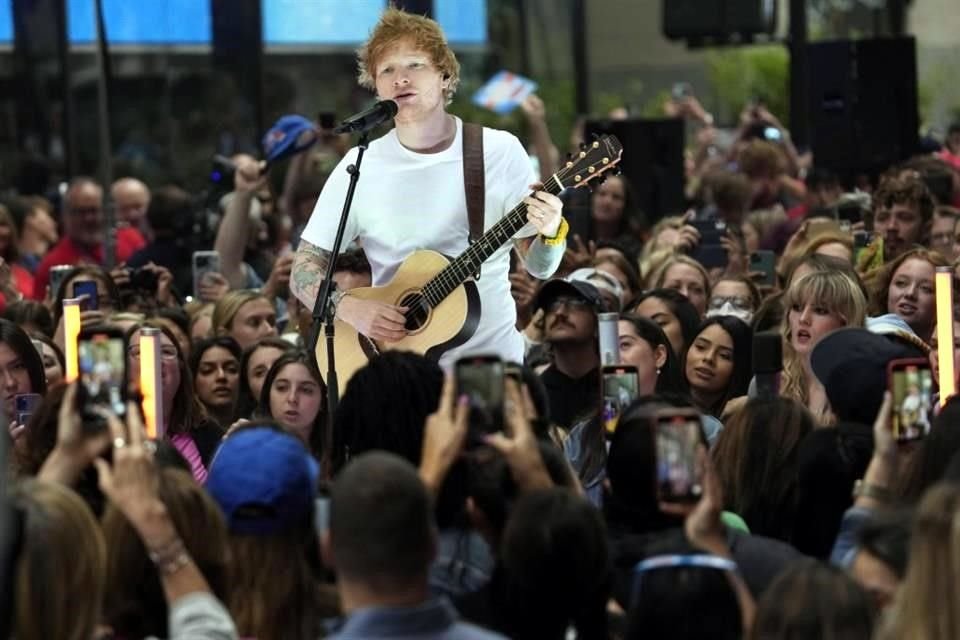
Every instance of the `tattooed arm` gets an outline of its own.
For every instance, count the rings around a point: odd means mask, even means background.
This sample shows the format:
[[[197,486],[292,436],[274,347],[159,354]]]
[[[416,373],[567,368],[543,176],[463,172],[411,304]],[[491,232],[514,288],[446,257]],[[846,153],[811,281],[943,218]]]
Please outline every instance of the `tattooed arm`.
[[[407,335],[404,326],[406,320],[402,312],[407,309],[373,300],[365,300],[345,294],[336,307],[336,317],[354,327],[361,333],[375,340],[388,341],[398,341]],[[331,256],[330,252],[316,246],[301,238],[294,260],[290,282],[291,291],[309,310],[313,308]]]
[[[313,309],[317,297],[331,257],[331,253],[301,238],[294,259],[289,286],[292,292],[308,309]]]

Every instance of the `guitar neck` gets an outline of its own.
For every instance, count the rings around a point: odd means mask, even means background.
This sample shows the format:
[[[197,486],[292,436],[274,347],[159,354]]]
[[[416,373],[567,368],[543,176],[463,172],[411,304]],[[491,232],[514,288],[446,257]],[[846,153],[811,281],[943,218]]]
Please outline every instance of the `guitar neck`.
[[[435,307],[459,286],[479,272],[482,264],[506,243],[527,224],[527,205],[521,202],[486,232],[465,251],[423,286],[423,294],[431,307]],[[542,190],[555,195],[559,194],[564,188],[555,174],[545,182]]]

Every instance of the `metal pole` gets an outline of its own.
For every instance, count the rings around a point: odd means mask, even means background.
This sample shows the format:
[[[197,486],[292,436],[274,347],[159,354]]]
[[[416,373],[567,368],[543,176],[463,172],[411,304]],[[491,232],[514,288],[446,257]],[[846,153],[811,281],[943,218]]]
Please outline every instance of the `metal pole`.
[[[97,43],[97,84],[98,106],[99,148],[100,161],[99,166],[99,178],[103,187],[104,239],[104,266],[108,271],[116,265],[116,234],[115,215],[110,197],[110,189],[113,181],[112,166],[112,147],[110,131],[108,77],[110,72],[109,57],[102,0],[95,0],[95,19]]]
[[[807,5],[806,0],[790,0],[789,42],[790,62],[790,132],[796,146],[803,147],[809,143],[809,67],[807,46],[808,42]]]
[[[58,38],[58,58],[63,99],[62,130],[65,149],[65,175],[69,178],[75,177],[78,170],[78,153],[75,130],[75,107],[72,86],[70,58],[70,45],[67,21],[67,0],[54,1],[56,26]]]
[[[585,0],[573,0],[572,15],[573,58],[575,82],[575,103],[577,114],[582,115],[590,115],[589,69],[587,43],[587,13]]]

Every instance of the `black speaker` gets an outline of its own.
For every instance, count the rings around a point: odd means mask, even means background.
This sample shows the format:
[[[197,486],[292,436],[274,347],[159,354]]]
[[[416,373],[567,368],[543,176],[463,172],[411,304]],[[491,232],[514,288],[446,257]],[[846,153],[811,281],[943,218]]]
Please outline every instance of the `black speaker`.
[[[811,130],[811,144],[816,166],[842,172],[878,172],[909,157],[917,151],[919,122],[918,115],[916,44],[912,36],[852,41],[821,42],[809,45],[809,111]]]
[[[696,39],[709,38],[725,40],[732,34],[748,35],[764,33],[773,34],[776,28],[776,0],[664,0],[662,5],[663,33],[670,39]]]
[[[613,134],[619,139],[624,149],[621,162],[619,166],[622,173],[630,182],[637,194],[640,208],[651,222],[663,216],[683,213],[686,204],[684,193],[684,122],[679,119],[627,119],[587,121],[585,129],[588,141],[593,134]]]

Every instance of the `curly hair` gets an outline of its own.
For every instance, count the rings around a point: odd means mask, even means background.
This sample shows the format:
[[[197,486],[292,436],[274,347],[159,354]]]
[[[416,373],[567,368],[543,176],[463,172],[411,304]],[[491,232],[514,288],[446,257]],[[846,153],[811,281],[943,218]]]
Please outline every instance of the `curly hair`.
[[[882,178],[873,196],[872,202],[875,212],[881,209],[888,209],[897,204],[912,206],[916,208],[924,223],[929,222],[932,218],[935,207],[935,201],[930,191],[919,174],[911,172],[887,175]]]
[[[448,82],[443,92],[446,104],[450,104],[459,84],[460,78],[460,66],[438,23],[430,18],[414,15],[391,6],[385,10],[366,43],[357,51],[358,73],[358,84],[372,91],[376,91],[376,71],[380,60],[389,49],[402,42],[411,43],[415,49],[423,51],[428,55],[432,63]]]
[[[738,158],[739,170],[749,178],[773,178],[786,172],[786,160],[782,150],[773,143],[761,140],[754,140],[747,144],[740,152]]]

